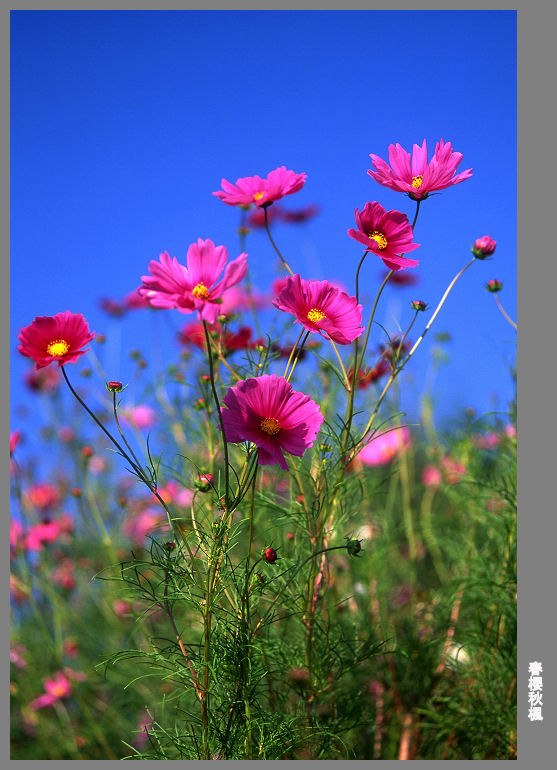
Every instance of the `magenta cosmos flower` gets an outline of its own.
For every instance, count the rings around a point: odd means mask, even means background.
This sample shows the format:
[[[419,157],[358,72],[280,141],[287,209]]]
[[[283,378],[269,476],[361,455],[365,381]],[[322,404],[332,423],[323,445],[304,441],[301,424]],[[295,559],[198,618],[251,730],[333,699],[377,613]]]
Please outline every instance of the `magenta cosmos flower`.
[[[294,391],[286,379],[273,374],[241,381],[229,389],[223,400],[224,405],[228,408],[221,411],[227,441],[233,443],[248,441],[252,442],[259,448],[258,461],[259,465],[268,465],[279,464],[284,470],[288,469],[283,450],[300,458],[306,450],[312,446],[323,421],[319,406],[307,395]]]
[[[47,366],[54,361],[60,366],[66,363],[73,363],[88,350],[81,349],[94,338],[95,332],[91,333],[83,315],[64,311],[52,317],[36,317],[34,321],[20,332],[18,338],[21,344],[17,347],[20,353],[32,359],[35,363],[35,369],[39,369]]]
[[[379,435],[364,446],[357,456],[357,459],[366,466],[378,466],[385,465],[391,462],[410,446],[411,440],[410,430],[403,426],[389,431]]]
[[[286,283],[273,305],[282,311],[292,313],[307,330],[316,332],[340,344],[348,344],[363,333],[364,329],[361,325],[362,317],[362,305],[358,304],[357,300],[335,287],[327,281],[306,281],[297,274],[286,278]]]
[[[356,208],[355,217],[358,229],[348,229],[348,235],[366,246],[367,250],[371,251],[381,258],[388,268],[395,271],[418,265],[419,261],[406,258],[402,255],[418,248],[419,244],[413,243],[413,231],[405,214],[394,210],[388,212],[377,202],[367,202],[361,212]]]
[[[171,259],[167,251],[160,255],[159,262],[152,260],[149,265],[150,276],[142,276],[143,285],[138,291],[156,308],[175,308],[184,313],[198,312],[200,319],[214,324],[221,311],[221,297],[226,290],[243,279],[247,271],[247,254],[244,253],[226,265],[228,256],[227,249],[223,246],[215,246],[211,240],[198,239],[196,243],[190,245],[186,256],[187,267],[181,265],[175,257]],[[224,270],[224,277],[218,280]]]
[[[428,197],[430,192],[440,190],[461,182],[469,178],[472,174],[472,168],[455,175],[456,169],[463,157],[462,153],[454,152],[450,142],[446,143],[442,140],[436,144],[434,155],[428,165],[426,139],[421,146],[414,144],[412,156],[399,144],[389,146],[388,151],[390,165],[374,154],[370,155],[375,171],[368,169],[368,174],[380,184],[396,191],[408,193],[413,200],[422,200]]]
[[[298,174],[282,166],[270,172],[265,179],[258,176],[239,178],[234,185],[224,179],[220,180],[223,189],[212,193],[229,206],[254,204],[260,207],[268,205],[288,195],[299,191],[303,186],[307,177],[306,173]]]

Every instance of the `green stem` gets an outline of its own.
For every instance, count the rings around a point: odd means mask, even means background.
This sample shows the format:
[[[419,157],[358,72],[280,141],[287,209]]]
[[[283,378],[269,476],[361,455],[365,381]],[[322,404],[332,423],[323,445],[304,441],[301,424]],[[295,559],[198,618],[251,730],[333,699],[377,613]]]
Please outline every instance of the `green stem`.
[[[495,299],[498,306],[502,314],[509,323],[516,329],[518,328],[516,323],[510,318],[504,309],[496,293],[495,295]]]
[[[305,344],[309,336],[310,332],[306,330],[306,333],[299,346],[295,357],[292,363],[290,371],[286,379],[288,383],[291,378],[295,368],[299,360]]]
[[[267,210],[268,206],[264,206],[265,224],[266,231],[271,243],[280,259],[290,275],[295,275],[282,255],[275,243],[271,235],[269,227]]]
[[[369,334],[379,299],[384,288],[393,272],[391,269],[383,281],[374,302],[367,329],[363,349],[359,360],[358,353],[359,337],[354,342],[354,367],[352,377],[352,382],[347,406],[347,410],[345,420],[346,427],[341,456],[341,467],[338,481],[340,482],[344,469],[347,449],[350,438],[350,433],[352,424],[357,377],[367,345]],[[365,256],[361,259],[358,271]]]
[[[71,392],[77,400],[116,447],[121,455],[130,465],[139,477],[157,499],[165,511],[171,530],[176,531],[173,515],[164,501],[159,494],[154,484],[149,480],[140,466],[136,464],[118,442],[114,438],[98,418],[85,403],[73,388],[70,382],[65,371],[64,366],[60,366],[65,380]],[[186,546],[191,556],[191,552],[186,542]]]
[[[261,338],[261,331],[257,312],[254,301],[249,266],[245,278],[246,293],[247,293],[253,316],[256,333]],[[246,227],[247,209],[242,208],[241,213],[241,221],[239,230],[240,244],[240,252],[245,253],[246,231]]]
[[[476,258],[474,258],[462,268],[452,280],[423,332],[405,359],[396,370],[393,370],[389,379],[382,392],[374,410],[362,434],[362,439],[357,443],[359,444],[369,431],[372,425],[376,415],[383,400],[391,386],[397,374],[401,372],[417,349],[434,321],[452,288],[460,276],[472,265]]]
[[[415,214],[414,219],[411,226],[413,231],[414,230],[418,217],[421,203],[421,199],[417,199],[416,203],[417,203],[416,211]]]
[[[335,550],[342,550],[347,548],[346,544],[341,546],[333,546],[318,550],[305,559],[296,569],[281,589],[267,610],[257,623],[253,632],[252,637],[262,625],[275,605],[286,589],[291,583],[303,567],[311,560],[323,553]]]
[[[229,469],[228,448],[225,430],[220,403],[216,388],[211,344],[210,337],[206,321],[202,321],[206,340],[211,386],[214,399],[218,414],[222,434],[225,469],[225,504],[228,511],[230,503],[229,494],[230,496],[229,485]]]

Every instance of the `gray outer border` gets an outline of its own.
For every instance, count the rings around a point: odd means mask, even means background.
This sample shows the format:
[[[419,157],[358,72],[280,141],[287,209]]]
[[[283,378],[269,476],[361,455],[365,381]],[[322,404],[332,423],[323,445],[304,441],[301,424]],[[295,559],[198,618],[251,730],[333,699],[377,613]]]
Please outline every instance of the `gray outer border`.
[[[556,411],[551,409],[552,381],[555,366],[551,340],[554,323],[552,290],[556,285],[557,262],[550,238],[555,210],[552,194],[557,179],[554,146],[555,73],[554,37],[557,26],[557,6],[519,0],[513,7],[518,10],[519,92],[519,246],[523,247],[520,276],[521,300],[528,310],[520,319],[519,354],[519,571],[520,580],[519,601],[520,614],[518,672],[518,696],[519,710],[518,761],[524,766],[549,767],[554,756],[551,725],[555,725],[555,677],[551,662],[555,636],[555,607],[552,590],[555,577],[553,543],[557,542],[557,525],[550,480],[555,469]],[[0,30],[0,77],[3,95],[2,129],[3,149],[1,157],[3,178],[9,179],[9,50],[10,32],[8,8],[2,7]],[[539,659],[544,665],[544,723],[528,722],[527,684],[528,662]],[[201,8],[183,3],[166,3],[156,10],[293,10],[291,4],[275,3],[269,6],[247,1],[238,9],[226,3],[214,2]],[[9,352],[9,266],[7,258],[3,258],[0,284],[3,342]],[[3,657],[2,672],[2,757],[9,762],[9,740],[8,665]],[[5,183],[0,214],[6,255],[9,248],[9,188]],[[489,56],[489,40],[454,42],[469,47],[470,55]],[[80,9],[70,3],[58,2],[55,10],[107,10],[105,4],[93,1]],[[111,10],[154,10],[147,2],[130,2],[112,6]],[[452,10],[436,3],[424,7],[399,4],[396,10]],[[324,1],[317,7],[307,3],[295,10],[337,10],[339,5]],[[12,10],[46,10],[44,4],[12,2]],[[369,3],[353,3],[348,10],[385,10],[385,5],[374,6]],[[486,6],[480,3],[460,3],[458,10],[485,10]],[[2,465],[2,489],[9,490],[9,464]],[[9,558],[2,558],[3,585],[8,586]],[[493,142],[493,151],[497,153],[497,137],[491,137],[486,123],[486,141]],[[3,651],[9,644],[7,623],[3,623]],[[8,379],[4,372],[2,394],[9,393]],[[2,409],[2,426],[9,421],[9,411]],[[6,535],[1,541],[7,544],[7,516],[1,521]],[[513,10],[493,2],[488,9]],[[1,617],[10,617],[7,606]],[[6,589],[3,597],[10,602]]]

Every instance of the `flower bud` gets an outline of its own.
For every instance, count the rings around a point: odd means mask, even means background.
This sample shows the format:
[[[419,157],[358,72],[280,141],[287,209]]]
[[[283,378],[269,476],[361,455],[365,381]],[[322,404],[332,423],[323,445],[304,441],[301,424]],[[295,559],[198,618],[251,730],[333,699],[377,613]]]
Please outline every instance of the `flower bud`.
[[[484,259],[490,256],[494,253],[496,246],[496,241],[492,239],[488,236],[483,236],[475,241],[473,249],[472,247],[472,252],[478,259]]]
[[[199,474],[196,479],[194,483],[195,487],[201,492],[207,492],[211,489],[211,485],[214,479],[213,475],[209,473],[204,474]]]
[[[411,302],[411,307],[413,310],[420,311],[425,311],[427,308],[427,304],[421,300],[415,300]]]
[[[176,546],[175,542],[171,541],[169,541],[164,544],[165,549],[169,552],[175,550]]]
[[[485,284],[486,288],[489,292],[494,293],[501,291],[503,287],[503,285],[500,281],[496,279],[492,279]]]
[[[82,456],[85,458],[89,458],[93,455],[93,451],[92,447],[88,446],[84,446],[81,451]]]
[[[264,559],[267,563],[272,564],[277,560],[277,553],[275,549],[271,547],[267,547],[264,551],[263,556]]]
[[[124,388],[121,382],[117,381],[109,381],[106,385],[106,387],[109,392],[118,393],[122,392]]]
[[[352,556],[356,556],[360,553],[361,549],[361,540],[352,539],[346,538],[346,546],[348,553]]]
[[[101,344],[105,343],[106,341],[106,337],[105,335],[101,333],[97,333],[95,339],[96,343]]]
[[[198,411],[202,410],[206,408],[206,403],[205,399],[201,398],[199,398],[193,403],[193,408]]]
[[[77,498],[82,496],[82,489],[78,487],[74,487],[71,492],[72,496]]]

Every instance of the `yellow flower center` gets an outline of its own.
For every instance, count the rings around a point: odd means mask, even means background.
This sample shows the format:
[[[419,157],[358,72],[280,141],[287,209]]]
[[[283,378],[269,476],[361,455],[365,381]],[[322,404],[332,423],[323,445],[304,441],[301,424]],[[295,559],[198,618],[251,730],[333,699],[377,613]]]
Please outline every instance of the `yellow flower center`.
[[[66,341],[62,339],[58,339],[53,341],[48,344],[47,349],[47,353],[53,357],[57,357],[65,355],[69,349],[69,345]]]
[[[374,231],[369,234],[369,238],[375,240],[377,243],[380,250],[387,248],[387,239],[384,234],[378,231]]]
[[[192,293],[195,298],[202,299],[207,299],[209,295],[209,290],[202,281],[192,289]]]
[[[274,418],[265,418],[261,421],[260,426],[261,430],[271,436],[275,436],[281,431],[281,427],[278,421]]]
[[[265,192],[260,191],[255,193],[254,194],[254,200],[258,201],[259,200],[265,195]]]
[[[64,683],[57,683],[52,686],[52,694],[58,697],[61,697],[63,696],[68,692]]]
[[[419,189],[422,184],[423,180],[423,176],[421,175],[417,175],[419,176],[413,176],[412,179],[412,187],[416,189]]]
[[[308,320],[313,323],[317,323],[326,317],[325,313],[317,308],[313,308],[309,310],[307,316]]]

